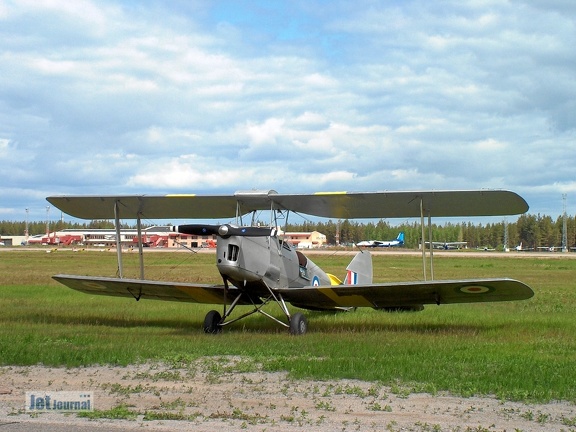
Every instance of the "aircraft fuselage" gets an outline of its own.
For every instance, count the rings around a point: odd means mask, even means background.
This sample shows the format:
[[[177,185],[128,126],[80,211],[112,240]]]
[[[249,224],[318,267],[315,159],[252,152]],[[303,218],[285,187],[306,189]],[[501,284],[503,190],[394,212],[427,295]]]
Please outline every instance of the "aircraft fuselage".
[[[266,287],[273,288],[298,287],[317,285],[330,285],[330,277],[313,262],[292,246],[276,237],[262,237],[232,236],[227,238],[219,238],[217,245],[217,267],[221,275],[234,285],[256,295],[267,295],[268,291]]]

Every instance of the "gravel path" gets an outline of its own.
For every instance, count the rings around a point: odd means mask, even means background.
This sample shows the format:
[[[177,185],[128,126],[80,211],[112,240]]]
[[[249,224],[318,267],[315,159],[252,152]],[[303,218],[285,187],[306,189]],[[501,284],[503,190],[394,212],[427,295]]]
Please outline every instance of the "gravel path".
[[[383,431],[512,431],[576,431],[576,406],[565,402],[536,405],[501,401],[490,398],[463,398],[446,395],[409,394],[373,383],[350,380],[328,381],[311,381],[291,380],[285,373],[241,372],[237,370],[256,370],[253,366],[246,368],[246,359],[228,358],[204,358],[188,366],[149,363],[123,367],[104,366],[75,368],[23,367],[6,366],[0,368],[0,431],[64,431],[133,430],[156,431],[212,431],[216,428],[228,431]],[[75,414],[53,413],[31,413],[25,411],[25,392],[34,390],[60,390],[93,391],[96,419],[81,418]],[[129,419],[108,419],[114,413],[129,415]]]

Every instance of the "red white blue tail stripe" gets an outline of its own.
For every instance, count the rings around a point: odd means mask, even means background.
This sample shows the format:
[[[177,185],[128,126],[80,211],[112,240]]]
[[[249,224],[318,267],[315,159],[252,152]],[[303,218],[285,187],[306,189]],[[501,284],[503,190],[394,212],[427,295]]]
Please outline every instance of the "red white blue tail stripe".
[[[351,285],[355,285],[358,284],[358,273],[351,270],[347,270],[346,283],[347,284]]]

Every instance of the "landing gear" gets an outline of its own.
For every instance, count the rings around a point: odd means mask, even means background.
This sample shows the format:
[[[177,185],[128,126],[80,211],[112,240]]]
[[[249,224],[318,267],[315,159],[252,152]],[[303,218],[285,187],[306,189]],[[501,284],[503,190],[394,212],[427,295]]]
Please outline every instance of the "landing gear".
[[[290,317],[290,335],[302,335],[306,333],[307,329],[307,321],[305,317],[302,313],[296,313]]]
[[[235,293],[236,297],[231,302],[227,309],[228,280],[224,277],[224,310],[222,314],[215,310],[210,311],[206,316],[204,322],[204,332],[208,334],[216,334],[221,332],[223,327],[231,324],[255,313],[260,313],[275,322],[288,329],[291,335],[302,335],[306,333],[308,325],[305,316],[301,313],[290,314],[285,302],[280,294],[266,286],[270,294],[267,298],[261,297],[254,298],[240,291]],[[265,311],[264,312],[263,307],[270,303],[275,303],[278,305],[285,316],[285,320],[279,319]],[[253,309],[235,318],[229,318],[238,304],[246,305],[248,299],[252,305]]]
[[[221,323],[222,317],[218,311],[212,310],[206,316],[204,320],[204,324],[203,328],[205,333],[216,334],[222,331]]]

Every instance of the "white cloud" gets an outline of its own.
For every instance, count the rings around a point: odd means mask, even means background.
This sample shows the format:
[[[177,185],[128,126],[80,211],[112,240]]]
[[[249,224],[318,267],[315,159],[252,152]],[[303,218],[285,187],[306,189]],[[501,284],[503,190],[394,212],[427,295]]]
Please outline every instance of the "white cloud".
[[[283,134],[284,119],[271,118],[260,124],[249,123],[246,128],[247,134],[251,142],[257,147],[274,145],[277,143],[277,139]]]
[[[6,139],[1,139],[0,137],[0,157],[5,157],[8,153],[10,140]]]
[[[211,165],[206,164],[201,159],[185,157],[179,160],[177,159],[166,161],[162,161],[157,165],[147,164],[141,172],[132,176],[128,179],[127,186],[134,188],[152,188],[156,190],[164,190],[169,191],[174,189],[181,190],[187,190],[214,188],[219,188],[237,183],[241,180],[243,175],[250,174],[237,170],[233,171],[218,169]],[[156,169],[160,166],[166,169]]]
[[[576,10],[572,3],[531,1],[417,2],[392,4],[385,2],[335,2],[329,10],[314,0],[302,9],[297,3],[281,10],[267,3],[268,16],[259,16],[250,5],[196,2],[168,3],[30,1],[0,3],[0,76],[0,157],[11,170],[0,175],[0,198],[19,209],[31,190],[49,194],[84,190],[92,193],[180,189],[192,192],[197,190],[259,188],[298,192],[332,188],[345,190],[494,187],[517,189],[540,199],[542,191],[571,191],[576,135],[576,84],[574,80],[576,53],[570,43],[576,32],[572,18]],[[5,195],[7,189],[23,191],[19,194]]]

